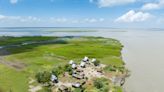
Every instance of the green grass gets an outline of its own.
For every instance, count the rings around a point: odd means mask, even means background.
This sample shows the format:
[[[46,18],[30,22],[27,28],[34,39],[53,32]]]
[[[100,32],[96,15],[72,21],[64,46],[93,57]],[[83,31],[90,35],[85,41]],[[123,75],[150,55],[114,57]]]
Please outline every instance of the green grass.
[[[3,83],[3,85],[0,83],[0,88],[4,90],[4,92],[6,92],[10,89],[14,90],[11,92],[27,92],[27,86],[28,88],[27,80],[28,82],[28,77],[34,77],[37,72],[39,71],[46,70],[50,70],[54,66],[66,64],[70,59],[77,60],[75,61],[80,60],[85,56],[87,56],[91,58],[98,58],[101,62],[101,63],[113,65],[118,66],[122,66],[123,62],[121,58],[121,52],[122,46],[119,41],[113,39],[98,37],[67,37],[69,38],[63,37],[58,37],[58,39],[66,41],[68,43],[62,44],[64,43],[59,43],[40,45],[36,44],[26,45],[21,47],[13,48],[7,48],[7,50],[12,54],[5,56],[5,60],[11,61],[15,61],[24,63],[28,66],[26,67],[25,67],[23,71],[17,71],[6,66],[1,65],[0,68],[0,82],[4,82]],[[27,41],[54,40],[57,38],[55,37],[17,37],[11,37],[7,38],[3,38],[3,42],[0,45],[19,44],[25,41]]]
[[[0,46],[7,45],[11,45],[15,44],[13,45],[17,44],[21,44],[22,42],[35,41],[42,41],[56,39],[56,37],[49,37],[43,36],[45,37],[39,36],[33,36],[29,37],[31,36],[17,37],[3,36],[1,37],[0,38]]]
[[[28,92],[28,77],[26,73],[24,72],[17,71],[8,67],[1,65],[0,66],[0,86],[2,90],[2,92]]]

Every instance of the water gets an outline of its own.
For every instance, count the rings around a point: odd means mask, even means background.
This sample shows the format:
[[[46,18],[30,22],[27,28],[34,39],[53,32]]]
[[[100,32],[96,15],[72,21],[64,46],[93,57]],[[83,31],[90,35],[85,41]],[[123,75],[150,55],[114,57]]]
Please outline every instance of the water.
[[[34,36],[38,35],[43,36],[100,36],[104,37],[113,38],[120,40],[121,42],[125,47],[124,47],[122,52],[123,54],[123,58],[126,63],[126,65],[129,69],[131,71],[131,75],[127,80],[124,86],[124,87],[127,92],[163,92],[164,90],[164,78],[164,53],[164,30],[162,29],[119,29],[89,28],[1,28],[0,31],[0,35],[13,36]],[[72,32],[69,30],[88,30],[88,32]],[[63,32],[56,31],[59,30],[67,30]],[[92,30],[97,30],[95,31]]]

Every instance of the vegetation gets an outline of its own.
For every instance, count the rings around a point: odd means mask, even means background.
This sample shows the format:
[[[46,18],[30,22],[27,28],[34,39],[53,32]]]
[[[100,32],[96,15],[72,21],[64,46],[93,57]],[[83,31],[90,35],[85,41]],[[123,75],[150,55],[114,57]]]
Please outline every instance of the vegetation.
[[[34,36],[30,36],[32,37],[27,36],[21,37],[13,37],[7,36],[4,36],[0,37],[0,43],[1,41],[0,46],[7,45],[11,45],[15,44],[13,45],[20,44],[23,42],[27,42],[31,41],[29,42],[34,41],[44,41],[56,39],[58,37],[49,37],[43,36],[45,37],[41,36],[36,36],[38,37]]]
[[[6,52],[8,52],[8,54],[4,56],[1,56],[5,61],[10,62],[18,62],[25,65],[23,68],[15,67],[9,65],[1,64],[0,67],[0,81],[1,81],[0,85],[1,89],[5,92],[9,91],[10,89],[14,92],[28,92],[29,84],[27,83],[31,80],[29,80],[29,77],[35,79],[35,75],[37,74],[37,78],[39,79],[39,82],[47,82],[50,73],[46,72],[44,73],[39,71],[53,71],[51,72],[57,75],[61,74],[63,71],[67,71],[71,73],[71,69],[67,64],[70,59],[72,59],[76,61],[78,60],[78,61],[85,56],[91,57],[92,58],[96,57],[97,59],[101,61],[101,63],[118,67],[122,67],[123,66],[123,62],[121,58],[121,52],[122,46],[119,41],[112,39],[108,38],[96,37],[44,37],[38,36],[40,37],[0,37],[0,46],[10,45],[17,44],[17,45],[22,44],[22,42],[44,41],[55,40],[59,41],[58,43],[44,44],[36,44],[22,45],[18,47],[5,48]],[[104,85],[102,90],[106,89],[105,88]],[[67,66],[61,67],[63,65]],[[36,73],[41,72],[38,74]],[[53,66],[55,65],[56,67]]]
[[[99,60],[95,60],[97,61],[93,62],[95,66],[97,66],[101,63],[100,62]]]
[[[36,78],[39,83],[48,83],[49,82],[51,77],[51,73],[50,72],[44,71],[45,72],[40,72],[36,74]]]
[[[109,83],[108,79],[102,78],[98,78],[94,80],[94,87],[96,87],[98,91],[99,92],[109,92]]]

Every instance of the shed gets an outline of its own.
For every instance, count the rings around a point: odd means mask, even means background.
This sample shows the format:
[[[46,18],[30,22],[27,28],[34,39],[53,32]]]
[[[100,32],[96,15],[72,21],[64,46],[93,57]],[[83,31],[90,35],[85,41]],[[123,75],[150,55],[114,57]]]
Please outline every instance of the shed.
[[[61,91],[62,92],[69,92],[69,90],[66,86],[62,85],[59,87],[60,92]]]
[[[77,66],[74,62],[72,65],[73,70],[74,69],[78,68],[77,67]]]
[[[97,61],[96,60],[94,57],[91,61],[92,63]]]
[[[84,68],[86,63],[85,62],[81,62],[80,65],[80,66]]]
[[[74,62],[75,61],[71,60],[69,62],[70,65],[74,64]]]
[[[79,88],[81,87],[81,83],[77,82],[78,83],[74,83],[73,82],[72,87]]]
[[[51,81],[54,83],[58,83],[58,79],[57,76],[56,76],[52,74],[51,77]]]
[[[83,60],[81,61],[85,62],[89,62],[89,58],[85,56]]]

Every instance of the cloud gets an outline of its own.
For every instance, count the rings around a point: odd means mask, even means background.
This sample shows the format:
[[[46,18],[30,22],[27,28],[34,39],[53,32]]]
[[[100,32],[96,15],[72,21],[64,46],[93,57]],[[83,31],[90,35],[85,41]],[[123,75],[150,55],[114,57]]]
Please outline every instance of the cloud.
[[[153,10],[160,9],[164,7],[164,0],[160,0],[157,2],[151,3],[147,3],[143,5],[141,9],[144,10]]]
[[[142,12],[136,12],[133,10],[128,11],[126,14],[125,14],[116,19],[115,22],[142,22],[147,20],[151,18],[153,16],[151,14]]]
[[[4,15],[0,15],[0,20],[4,19],[6,17]]]
[[[15,4],[19,1],[17,0],[10,0],[11,5],[12,4]]]
[[[96,23],[105,21],[105,19],[103,18],[88,18],[80,19],[76,19],[62,18],[56,18],[52,17],[51,19],[50,17],[50,21],[56,23]]]
[[[41,19],[36,17],[30,16],[23,17],[19,16],[10,16],[0,15],[0,22],[3,22],[1,21],[6,22],[39,22],[40,20]]]
[[[103,7],[108,7],[120,5],[125,5],[126,4],[133,3],[137,0],[88,0],[92,3],[96,3],[100,8]]]

